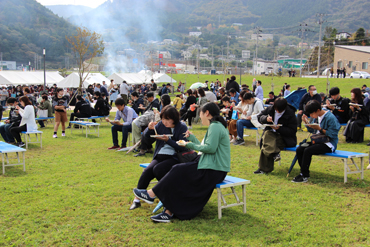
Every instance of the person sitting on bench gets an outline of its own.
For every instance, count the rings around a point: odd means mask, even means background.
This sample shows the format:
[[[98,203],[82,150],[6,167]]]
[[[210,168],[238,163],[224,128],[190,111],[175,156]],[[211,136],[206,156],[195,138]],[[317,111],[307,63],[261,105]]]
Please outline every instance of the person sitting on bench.
[[[19,101],[21,105],[25,109],[20,108],[17,104],[16,109],[22,117],[19,127],[12,127],[11,126],[10,131],[12,135],[16,140],[17,141],[16,146],[21,147],[25,146],[25,143],[22,142],[20,134],[23,130],[29,132],[37,130],[37,125],[35,119],[35,112],[32,103],[27,96],[22,96],[19,100]]]
[[[280,152],[283,148],[296,146],[297,142],[296,134],[297,130],[296,126],[297,122],[295,115],[296,108],[287,103],[286,98],[279,98],[275,100],[274,105],[268,107],[257,116],[258,120],[261,124],[272,124],[276,126],[267,126],[263,132],[260,145],[261,149],[259,163],[259,168],[253,174],[260,174],[269,173],[274,170],[274,162],[279,161],[280,159]]]
[[[129,131],[130,132],[132,132],[132,124],[133,120],[137,118],[138,116],[134,110],[130,107],[126,106],[126,102],[124,99],[120,98],[115,101],[115,105],[117,108],[116,116],[115,117],[115,121],[112,125],[111,130],[112,132],[113,146],[107,149],[109,150],[120,149],[120,147],[118,144],[118,131],[122,132],[122,138],[121,149],[127,148],[126,147],[126,145]],[[106,122],[110,122],[109,118],[106,118]],[[123,123],[120,122],[120,119],[123,119]]]
[[[77,98],[78,102],[77,102],[73,113],[71,113],[70,120],[70,121],[74,121],[76,117],[77,118],[87,118],[91,117],[91,112],[92,114],[90,103],[86,102],[81,95],[77,95]],[[71,128],[71,124],[69,122],[69,126],[66,128]]]
[[[350,115],[350,111],[349,107],[350,99],[341,97],[340,93],[340,89],[337,87],[332,87],[329,92],[331,100],[326,100],[326,104],[327,104],[326,108],[330,109],[336,118],[338,119],[339,123],[347,123],[349,119]],[[331,104],[335,104],[337,106],[328,106]]]
[[[15,109],[18,104],[17,100],[15,98],[11,97],[7,99],[7,104],[10,108],[9,117],[8,119],[4,121],[5,125],[0,125],[0,133],[6,143],[14,144],[15,143],[15,139],[14,138],[10,132],[10,128],[13,127],[18,127],[20,123],[22,117],[20,115]]]
[[[160,115],[161,121],[157,123],[155,122],[151,122],[146,130],[145,129],[144,136],[148,139],[156,140],[156,147],[154,152],[153,159],[147,168],[143,172],[138,182],[137,187],[139,189],[146,189],[153,178],[156,178],[159,182],[174,165],[179,163],[177,156],[177,151],[182,152],[187,150],[186,148],[179,146],[176,142],[181,140],[188,141],[184,136],[184,134],[187,130],[186,125],[180,121],[180,116],[176,108],[170,105],[166,105],[162,110]],[[136,196],[129,210],[135,209],[141,206],[140,201]],[[152,138],[149,135],[160,135],[160,137]],[[172,134],[172,137],[164,136],[166,134]]]
[[[307,182],[310,177],[310,173],[309,168],[311,163],[312,155],[316,155],[334,152],[336,150],[338,142],[338,133],[341,127],[337,119],[330,111],[326,111],[321,108],[321,103],[315,100],[311,100],[306,104],[305,111],[311,118],[317,119],[318,125],[308,125],[307,130],[315,134],[320,134],[328,138],[326,141],[324,137],[322,141],[317,140],[317,143],[310,142],[303,144],[296,149],[296,153],[297,157],[301,170],[300,174],[291,181],[297,183]],[[308,122],[308,119],[306,115],[302,115],[302,119],[304,122]]]
[[[181,220],[188,220],[197,216],[202,210],[211,196],[216,185],[224,180],[227,174],[230,170],[230,161],[231,163],[230,150],[229,135],[226,122],[220,115],[220,110],[216,103],[210,102],[201,107],[200,113],[200,117],[204,126],[209,126],[201,144],[192,133],[187,131],[185,136],[190,142],[179,143],[189,149],[200,151],[197,158],[191,162],[178,164],[173,167],[151,190],[134,189],[133,191],[136,197],[150,204],[154,202],[156,195],[160,200],[166,209],[161,213],[150,218],[157,222],[169,222],[175,216]]]

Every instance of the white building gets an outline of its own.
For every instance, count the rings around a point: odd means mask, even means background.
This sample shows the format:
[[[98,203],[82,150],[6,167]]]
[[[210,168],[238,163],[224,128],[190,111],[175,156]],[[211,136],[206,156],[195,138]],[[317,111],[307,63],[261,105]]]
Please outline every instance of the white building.
[[[250,50],[242,50],[242,58],[245,59],[249,59],[250,57]]]
[[[259,40],[266,40],[270,39],[273,40],[273,34],[259,34]],[[256,40],[257,38],[257,34],[252,34],[251,37],[252,40]]]
[[[209,58],[208,54],[199,54],[199,58],[202,59],[210,60],[209,59]]]
[[[160,53],[161,54],[163,55],[163,59],[171,59],[171,53],[168,51],[160,51],[158,52],[157,50],[157,56],[158,58]]]
[[[198,37],[203,33],[201,32],[189,32],[189,36],[194,36]]]
[[[188,51],[182,51],[181,56],[184,57],[185,60],[190,59],[192,55],[192,52]]]
[[[347,39],[351,37],[351,34],[346,32],[341,32],[336,34],[336,39],[339,40],[343,39]]]
[[[276,72],[279,66],[278,62],[272,61],[267,61],[260,59],[257,60],[257,65],[258,66],[254,65],[254,71],[255,71],[257,75],[266,74],[268,74],[272,72]]]
[[[17,69],[16,64],[16,62],[14,61],[0,61],[0,70],[15,70]]]

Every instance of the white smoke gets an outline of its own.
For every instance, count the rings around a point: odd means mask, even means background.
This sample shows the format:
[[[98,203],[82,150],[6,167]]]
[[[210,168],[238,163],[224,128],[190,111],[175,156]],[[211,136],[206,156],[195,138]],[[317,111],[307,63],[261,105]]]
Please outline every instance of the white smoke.
[[[166,3],[166,0],[137,0],[133,1],[127,0],[110,0],[101,5],[97,8],[82,16],[71,18],[71,21],[77,25],[86,27],[103,35],[104,41],[106,42],[105,53],[107,60],[105,67],[106,72],[112,73],[117,72],[136,72],[144,68],[144,54],[147,41],[151,40],[160,41],[162,40],[160,36],[162,29],[158,16],[164,13],[163,9]],[[132,41],[140,37],[140,44]]]

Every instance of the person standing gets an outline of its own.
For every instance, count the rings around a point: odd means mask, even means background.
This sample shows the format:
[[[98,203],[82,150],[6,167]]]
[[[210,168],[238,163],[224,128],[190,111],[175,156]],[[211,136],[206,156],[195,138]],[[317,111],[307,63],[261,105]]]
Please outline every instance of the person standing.
[[[263,101],[263,89],[261,85],[262,83],[259,79],[257,82],[257,87],[255,91],[256,98],[257,98]]]
[[[230,77],[232,78],[227,82],[226,87],[227,92],[230,92],[228,91],[233,88],[237,91],[235,92],[240,92],[240,88],[238,83],[236,82],[236,78],[234,75]]]
[[[120,86],[120,93],[122,98],[125,102],[125,106],[126,105],[128,101],[128,97],[130,89],[130,88],[126,81],[124,80]]]
[[[62,88],[58,88],[57,87],[55,96],[53,99],[53,104],[52,104],[55,110],[55,121],[53,138],[57,138],[57,133],[60,123],[62,126],[62,137],[66,136],[65,135],[65,128],[66,128],[65,124],[68,120],[67,116],[66,109],[68,106],[68,98],[64,95],[64,91]]]
[[[343,75],[343,79],[344,78],[346,77],[346,69],[344,67],[342,71]]]

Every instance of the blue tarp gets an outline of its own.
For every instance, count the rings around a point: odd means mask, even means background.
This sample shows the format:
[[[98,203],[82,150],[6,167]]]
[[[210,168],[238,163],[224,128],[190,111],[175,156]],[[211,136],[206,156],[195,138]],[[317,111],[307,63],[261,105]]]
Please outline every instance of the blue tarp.
[[[289,104],[290,104],[298,110],[300,101],[303,96],[303,95],[307,93],[307,89],[300,89],[302,90],[297,90],[292,92],[288,95],[285,98]]]

